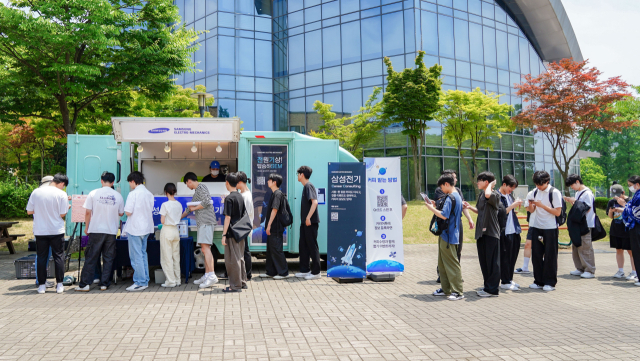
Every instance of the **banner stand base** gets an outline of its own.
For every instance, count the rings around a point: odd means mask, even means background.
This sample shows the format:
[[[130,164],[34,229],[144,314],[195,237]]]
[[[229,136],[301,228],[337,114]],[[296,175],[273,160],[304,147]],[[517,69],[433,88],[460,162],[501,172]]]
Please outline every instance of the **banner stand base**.
[[[395,274],[393,273],[380,273],[374,274],[372,273],[367,276],[369,279],[375,282],[391,282],[395,281]]]
[[[364,279],[360,278],[347,278],[333,277],[332,279],[337,282],[340,283],[360,283],[364,282]]]

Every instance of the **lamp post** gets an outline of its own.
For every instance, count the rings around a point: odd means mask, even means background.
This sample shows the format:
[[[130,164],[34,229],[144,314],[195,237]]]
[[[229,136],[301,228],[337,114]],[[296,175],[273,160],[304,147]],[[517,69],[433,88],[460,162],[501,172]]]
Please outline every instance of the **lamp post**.
[[[201,118],[203,118],[206,104],[206,99],[214,96],[211,94],[201,92],[197,92],[190,95],[193,98],[197,98],[199,107],[200,113]]]

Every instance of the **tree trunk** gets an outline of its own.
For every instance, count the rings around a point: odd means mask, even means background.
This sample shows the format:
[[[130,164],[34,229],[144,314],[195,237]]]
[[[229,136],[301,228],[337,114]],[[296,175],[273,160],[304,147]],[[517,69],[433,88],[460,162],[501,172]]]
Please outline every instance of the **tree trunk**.
[[[461,159],[467,170],[469,176],[473,177],[473,173],[474,174],[471,170],[469,163],[464,156],[462,151],[461,150],[461,146],[458,150]],[[471,184],[472,182],[473,186],[477,194],[477,185],[475,181],[474,183],[474,179],[471,179]],[[462,179],[460,176],[460,180],[462,183]]]
[[[58,96],[59,107],[63,122],[63,126],[66,134],[74,134],[76,130],[75,127],[75,123],[72,124],[70,117],[70,111],[66,99],[62,96]]]
[[[414,189],[413,187],[414,195],[414,199],[418,200],[421,198],[419,193],[420,193],[419,175],[418,164],[418,149],[417,145],[418,139],[414,136],[409,136],[412,148],[413,162],[413,173]]]

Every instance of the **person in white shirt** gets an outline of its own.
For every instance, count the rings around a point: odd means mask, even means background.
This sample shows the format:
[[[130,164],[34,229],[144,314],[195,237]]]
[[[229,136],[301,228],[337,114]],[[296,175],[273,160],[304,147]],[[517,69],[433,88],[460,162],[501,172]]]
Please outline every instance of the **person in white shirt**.
[[[56,289],[57,293],[64,293],[64,287],[62,283],[64,276],[64,262],[63,258],[65,225],[64,219],[70,207],[67,194],[63,190],[69,183],[68,176],[56,173],[50,185],[36,189],[30,196],[26,209],[28,214],[34,216],[33,233],[36,239],[37,256],[37,263],[38,293],[42,294],[46,292],[47,262],[50,248],[55,264]]]
[[[534,278],[534,282],[529,287],[532,289],[542,289],[545,291],[554,291],[557,283],[558,234],[558,225],[556,217],[560,216],[562,209],[562,196],[560,192],[550,185],[550,175],[545,171],[539,171],[534,173],[533,180],[537,189],[534,191],[533,198],[528,199],[528,205],[527,210],[533,215],[535,212],[535,219],[530,223],[532,243],[532,259]]]
[[[161,286],[170,288],[180,286],[181,284],[180,259],[180,234],[177,226],[181,219],[183,208],[181,203],[175,200],[175,196],[177,189],[175,183],[167,183],[164,188],[164,192],[169,200],[161,205],[160,211],[162,227],[160,235],[161,264],[166,280]]]
[[[576,270],[570,272],[571,275],[578,276],[589,279],[595,277],[595,255],[592,243],[592,231],[595,226],[595,219],[596,215],[594,210],[595,198],[591,190],[584,185],[580,175],[574,174],[570,174],[565,181],[565,185],[572,188],[576,192],[574,197],[564,197],[565,200],[573,205],[578,200],[584,203],[590,208],[585,216],[589,232],[581,237],[582,246],[578,247],[572,244],[572,256]]]
[[[80,282],[75,291],[89,292],[96,268],[102,255],[103,265],[100,283],[100,290],[104,292],[111,284],[113,263],[115,259],[115,241],[120,222],[120,218],[124,213],[124,202],[122,196],[111,187],[116,179],[113,173],[106,171],[101,176],[102,188],[94,190],[89,193],[83,206],[86,210],[85,217],[85,232],[89,237],[89,243],[85,253],[85,262],[82,270]]]
[[[48,187],[51,183],[54,177],[49,175],[43,177],[40,182],[39,188]],[[47,288],[52,288],[56,285],[51,281],[47,281],[46,284]],[[48,268],[49,264],[49,260],[51,257],[51,249],[49,249],[49,252],[46,263],[46,268]],[[39,282],[36,276],[36,286],[39,286]],[[37,260],[38,258],[36,253],[35,262],[37,265]]]
[[[147,248],[147,239],[149,235],[154,232],[153,214],[154,200],[154,195],[143,186],[144,178],[142,173],[138,171],[134,171],[128,175],[127,180],[132,189],[127,198],[124,210],[128,218],[123,231],[127,233],[129,254],[134,273],[133,278],[134,284],[126,289],[128,291],[141,291],[147,288],[150,280],[149,274]]]
[[[529,265],[531,257],[532,252],[531,247],[532,242],[531,233],[532,231],[531,226],[534,222],[535,218],[535,214],[529,214],[528,227],[524,249],[523,256],[523,266],[515,270],[514,273],[519,274],[527,274],[531,273],[529,269]],[[525,208],[529,208],[529,199],[533,199],[535,193],[537,189],[536,187],[535,189],[529,192],[523,204]]]

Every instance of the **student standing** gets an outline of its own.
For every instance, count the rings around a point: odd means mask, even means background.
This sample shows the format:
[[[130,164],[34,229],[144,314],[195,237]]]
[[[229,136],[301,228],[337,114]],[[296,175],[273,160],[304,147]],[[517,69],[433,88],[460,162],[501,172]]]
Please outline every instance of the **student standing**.
[[[484,281],[484,286],[483,290],[476,291],[479,297],[491,297],[499,295],[500,275],[500,226],[498,220],[498,210],[500,199],[500,193],[494,190],[496,183],[495,176],[490,172],[481,172],[477,177],[477,185],[480,192],[478,198],[476,207],[469,206],[465,201],[465,207],[478,214],[475,236],[477,243],[479,261]]]
[[[28,214],[34,216],[33,233],[36,239],[37,257],[36,271],[39,285],[37,292],[43,295],[46,291],[47,263],[49,252],[53,255],[55,267],[55,275],[57,284],[56,293],[64,293],[64,287],[62,283],[64,276],[63,248],[65,227],[64,219],[70,207],[67,194],[62,190],[67,186],[69,181],[67,176],[62,174],[56,174],[48,187],[44,186],[33,191],[29,198],[26,209]]]
[[[162,287],[176,287],[181,285],[180,256],[180,235],[178,227],[183,211],[182,204],[174,199],[177,189],[175,183],[167,183],[164,188],[164,192],[169,200],[161,205],[160,211],[162,227],[160,235],[161,265],[165,275],[165,283],[161,284]]]
[[[438,260],[438,267],[440,271],[441,287],[432,294],[435,296],[447,296],[449,300],[453,301],[463,299],[463,285],[460,265],[457,248],[460,242],[458,228],[460,224],[459,220],[462,208],[462,200],[459,194],[455,191],[454,186],[455,183],[452,175],[448,174],[444,174],[439,179],[437,183],[438,187],[446,194],[442,211],[437,210],[434,203],[425,203],[428,209],[441,219],[449,219],[448,227],[442,233],[439,237]]]
[[[242,196],[237,190],[238,177],[235,173],[231,173],[226,176],[226,187],[230,194],[225,197],[224,206],[224,213],[225,217],[222,240],[224,247],[224,255],[226,271],[228,276],[229,286],[222,290],[225,292],[239,292],[247,288],[247,278],[244,257],[245,239],[235,240],[232,231],[232,225],[236,224],[242,217],[245,211],[244,200]]]
[[[199,205],[190,207],[181,215],[184,219],[191,211],[195,212],[197,228],[197,242],[201,247],[205,262],[205,274],[199,279],[193,282],[201,288],[206,288],[211,287],[219,281],[214,271],[214,261],[211,249],[213,242],[214,228],[217,224],[216,216],[210,194],[208,188],[203,184],[199,183],[196,175],[192,172],[187,172],[183,179],[188,188],[195,191],[191,202],[200,202]]]
[[[634,264],[640,264],[640,219],[634,211],[640,207],[640,176],[634,175],[627,180],[629,191],[633,193],[633,197],[627,202],[619,197],[618,203],[624,206],[622,217],[624,224],[629,231],[633,260]],[[634,284],[640,287],[640,280]]]
[[[629,235],[622,220],[622,213],[624,209],[618,202],[618,198],[626,202],[630,199],[624,195],[624,188],[618,184],[613,184],[610,190],[613,197],[608,203],[606,210],[608,217],[612,219],[609,235],[610,239],[610,248],[616,248],[616,260],[619,268],[617,273],[612,277],[617,278],[622,278],[625,276],[624,269],[624,250],[628,252],[632,269],[626,279],[637,281],[637,275],[632,253]]]
[[[524,249],[523,256],[523,266],[515,270],[514,273],[519,274],[528,274],[532,272],[529,269],[529,265],[532,253],[531,248],[532,241],[531,234],[531,225],[534,224],[535,218],[535,213],[533,214],[529,213],[528,220],[528,227]],[[534,188],[534,190],[531,190],[527,195],[523,205],[526,210],[529,206],[529,199],[533,199],[535,193],[538,188]],[[534,176],[539,172],[540,171],[535,171]]]
[[[112,269],[116,253],[115,242],[120,223],[120,218],[124,213],[124,201],[119,192],[115,191],[112,187],[115,180],[115,174],[105,171],[101,176],[102,188],[91,191],[88,195],[83,206],[86,210],[85,219],[85,232],[89,237],[89,243],[85,253],[85,262],[82,270],[80,282],[75,291],[88,292],[95,276],[96,270],[102,255],[103,265],[100,280],[100,290],[105,291],[110,285],[112,278]]]
[[[245,172],[241,171],[236,173],[238,182],[237,185],[237,189],[240,191],[244,201],[244,205],[250,218],[253,226],[254,220],[254,210],[252,194],[247,185],[250,181],[247,176]],[[244,257],[246,274],[246,279],[249,280],[252,278],[252,258],[251,253],[249,247],[249,240],[251,239],[252,233],[250,233],[248,237],[245,241],[244,253]]]
[[[309,180],[313,170],[307,166],[301,166],[297,172],[299,182],[303,184],[303,188],[301,202],[301,219],[299,244],[300,272],[295,274],[296,277],[303,278],[307,280],[320,279],[320,258],[319,249],[317,241],[319,222],[317,194],[316,188]],[[311,267],[308,265],[311,259]]]
[[[585,215],[585,219],[589,232],[581,236],[581,245],[577,248],[575,244],[572,244],[572,256],[576,270],[570,272],[571,275],[578,276],[589,279],[595,278],[595,255],[592,244],[592,231],[595,226],[595,211],[594,209],[595,199],[591,190],[584,185],[580,175],[574,174],[570,174],[565,181],[565,185],[572,188],[575,192],[575,198],[568,197],[564,197],[565,200],[575,206],[576,201],[584,202],[584,206],[589,208]],[[575,221],[570,224],[574,225]]]
[[[512,193],[518,186],[518,182],[513,175],[507,175],[503,177],[502,185],[499,190],[501,198],[500,199],[506,210],[507,219],[505,229],[501,232],[500,243],[500,252],[501,288],[514,291],[520,290],[519,285],[513,281],[514,270],[520,248],[521,240],[521,229],[515,209],[522,204],[522,200],[514,200]]]
[[[128,218],[127,219],[124,229],[128,236],[128,246],[131,263],[134,270],[133,278],[134,284],[126,289],[128,291],[141,291],[147,288],[150,280],[148,266],[147,243],[148,235],[154,232],[153,215],[154,198],[152,193],[145,188],[144,181],[144,177],[142,173],[138,171],[134,171],[128,175],[127,180],[129,183],[131,190],[127,198],[124,210]]]
[[[283,238],[284,228],[281,224],[279,214],[284,206],[285,196],[279,188],[283,180],[281,175],[273,173],[269,175],[267,184],[272,192],[272,194],[268,204],[268,208],[266,224],[267,242],[266,259],[266,273],[259,276],[265,278],[283,279],[289,276],[288,266],[283,249]]]
[[[537,171],[533,177],[533,181],[537,188],[534,192],[532,198],[527,200],[529,205],[527,209],[532,215],[535,213],[535,220],[530,224],[532,243],[532,259],[534,278],[534,282],[529,287],[533,289],[542,289],[545,291],[551,291],[555,290],[557,279],[558,237],[558,225],[556,217],[560,216],[562,209],[562,196],[560,192],[550,185],[550,175],[545,171]]]

